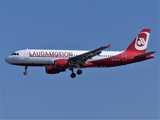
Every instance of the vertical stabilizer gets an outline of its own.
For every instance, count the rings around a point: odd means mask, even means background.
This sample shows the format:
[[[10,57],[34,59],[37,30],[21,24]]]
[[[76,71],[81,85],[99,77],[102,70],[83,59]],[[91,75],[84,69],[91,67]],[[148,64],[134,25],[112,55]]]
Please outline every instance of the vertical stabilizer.
[[[125,51],[130,52],[141,53],[145,53],[146,51],[149,39],[151,29],[147,28],[146,28],[142,30],[139,34],[129,46]]]

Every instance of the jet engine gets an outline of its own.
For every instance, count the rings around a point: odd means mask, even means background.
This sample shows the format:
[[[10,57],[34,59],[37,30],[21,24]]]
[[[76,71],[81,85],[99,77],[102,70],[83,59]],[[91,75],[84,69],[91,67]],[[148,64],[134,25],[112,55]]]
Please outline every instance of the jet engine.
[[[46,66],[45,69],[46,73],[49,74],[55,74],[66,71],[66,69],[57,69],[53,67],[55,66]]]
[[[59,69],[64,69],[69,67],[69,63],[68,60],[62,59],[58,59],[60,60],[55,60],[54,63],[54,68]]]

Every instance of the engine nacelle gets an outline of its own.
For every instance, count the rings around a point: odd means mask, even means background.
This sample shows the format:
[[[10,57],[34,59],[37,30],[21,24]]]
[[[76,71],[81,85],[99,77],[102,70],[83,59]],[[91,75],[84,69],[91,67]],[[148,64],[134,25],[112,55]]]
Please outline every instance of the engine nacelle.
[[[46,73],[49,74],[56,74],[62,72],[67,70],[65,69],[55,69],[54,66],[46,66],[45,69]]]
[[[54,68],[59,69],[64,69],[69,67],[69,63],[68,60],[60,59],[59,60],[55,60],[54,63]]]

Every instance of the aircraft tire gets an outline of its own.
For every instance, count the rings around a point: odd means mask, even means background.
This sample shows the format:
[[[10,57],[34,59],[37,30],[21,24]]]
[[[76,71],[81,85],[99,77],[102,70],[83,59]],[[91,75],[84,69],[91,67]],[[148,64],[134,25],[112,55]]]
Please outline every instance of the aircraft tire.
[[[24,75],[28,75],[27,74],[26,70],[25,72],[23,72]]]
[[[71,75],[71,78],[75,78],[76,76],[76,74],[75,73],[71,73],[70,77]]]
[[[82,74],[82,70],[77,70],[77,74],[80,75]]]

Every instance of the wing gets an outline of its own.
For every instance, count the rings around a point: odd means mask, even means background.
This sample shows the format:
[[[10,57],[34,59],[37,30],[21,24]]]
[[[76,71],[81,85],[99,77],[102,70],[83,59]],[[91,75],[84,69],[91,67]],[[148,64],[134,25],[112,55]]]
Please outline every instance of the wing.
[[[99,55],[102,51],[103,50],[107,48],[110,48],[110,43],[109,45],[100,47],[100,48],[95,49],[85,53],[79,55],[74,57],[69,58],[69,63],[72,65],[77,65],[75,66],[79,65],[83,65],[87,60],[92,58],[97,55]]]

